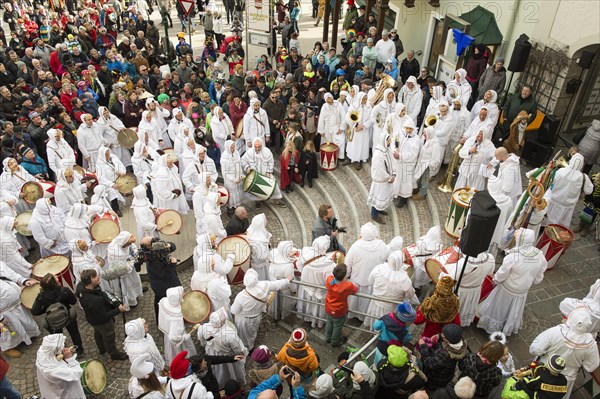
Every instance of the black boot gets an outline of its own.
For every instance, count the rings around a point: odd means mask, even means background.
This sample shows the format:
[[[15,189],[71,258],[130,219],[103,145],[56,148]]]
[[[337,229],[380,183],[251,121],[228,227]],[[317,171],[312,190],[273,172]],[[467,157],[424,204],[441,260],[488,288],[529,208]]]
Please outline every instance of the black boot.
[[[120,217],[124,216],[123,215],[120,209],[117,199],[113,199],[110,203],[111,203],[111,207],[114,212]]]

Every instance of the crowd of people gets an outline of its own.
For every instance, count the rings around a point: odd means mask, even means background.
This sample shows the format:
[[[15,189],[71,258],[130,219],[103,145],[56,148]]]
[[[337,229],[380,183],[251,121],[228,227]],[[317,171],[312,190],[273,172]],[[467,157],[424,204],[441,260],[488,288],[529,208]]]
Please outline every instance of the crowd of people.
[[[378,31],[375,17],[348,0],[342,25],[347,32],[340,53],[326,41],[303,53],[300,44],[300,2],[275,4],[283,46],[257,60],[246,59],[241,41],[241,2],[227,2],[228,37],[214,2],[203,3],[192,18],[204,25],[205,41],[201,51],[193,49],[180,32],[175,46],[160,33],[153,19],[153,1],[137,0],[125,8],[118,2],[36,4],[5,1],[0,36],[0,120],[2,124],[0,192],[0,348],[5,357],[20,358],[19,344],[28,346],[46,330],[35,361],[41,397],[84,397],[79,357],[86,355],[74,306],[81,306],[100,355],[131,363],[129,393],[132,398],[276,398],[287,385],[292,398],[485,398],[517,371],[504,337],[519,333],[528,290],[542,281],[548,262],[535,244],[546,223],[569,227],[580,194],[588,205],[575,232],[587,235],[600,207],[600,178],[588,176],[600,153],[600,123],[594,122],[569,154],[568,165],[556,172],[554,183],[526,228],[516,228],[512,245],[502,242],[523,191],[519,154],[527,139],[526,127],[538,111],[531,86],[525,84],[501,106],[496,101],[505,88],[504,59],[490,60],[486,46],[474,45],[467,61],[450,82],[437,81],[403,45],[396,29]],[[459,244],[443,249],[440,227],[435,225],[411,247],[399,236],[387,244],[378,237],[389,208],[425,199],[433,179],[445,180],[445,164],[460,162],[455,187],[488,191],[502,211],[489,248],[465,266]],[[273,242],[265,213],[249,217],[248,204],[260,209],[265,200],[283,208],[296,187],[311,189],[321,170],[351,165],[358,170],[369,166],[372,180],[367,203],[373,221],[362,225],[359,238],[346,250],[337,238],[345,229],[338,225],[332,205],[321,205],[312,231],[313,245],[297,249],[292,241]],[[594,370],[599,362],[594,339],[600,330],[600,279],[584,299],[566,298],[560,305],[567,321],[540,334],[529,350],[541,363],[531,377],[516,377],[510,389],[539,397],[569,397],[579,369]],[[379,333],[374,359],[351,362],[329,374],[308,341],[310,333],[297,327],[277,354],[256,339],[264,316],[285,317],[293,311],[314,328],[325,328],[326,344],[336,348],[347,344],[343,326],[350,317],[363,321],[363,328]],[[191,289],[205,292],[213,307],[207,322],[186,333],[181,306],[184,289],[172,255],[176,245],[161,240],[156,208],[194,214],[196,235]],[[124,345],[116,341],[115,317],[136,307],[146,291],[139,276],[144,264],[154,298],[154,316],[163,339],[160,351],[143,317],[126,323]],[[235,255],[220,256],[214,249],[224,238],[244,233],[252,250],[251,267],[243,276],[244,289],[231,300],[230,274]],[[137,228],[102,241],[90,230],[91,220],[99,216],[118,222],[130,204]],[[72,278],[48,272],[34,280],[29,252],[37,245],[41,257],[59,257],[72,263]],[[461,331],[474,324],[492,336],[477,352],[469,351]],[[20,397],[7,377],[8,363],[0,356],[0,396]],[[431,257],[445,263],[447,273],[432,281],[423,264]],[[34,289],[41,288],[29,312],[21,303],[21,288]],[[220,183],[227,191],[227,227],[221,218]],[[480,305],[480,288],[488,277],[494,289]],[[319,25],[324,2],[313,2],[313,17]],[[32,182],[40,191],[33,201],[29,195]],[[158,0],[166,17],[172,4]],[[185,30],[187,22],[178,3],[177,11]],[[494,273],[496,257],[503,255],[502,265]],[[420,336],[410,325],[425,325]],[[323,165],[324,145],[331,157]],[[74,346],[66,346],[65,328]],[[128,177],[136,182],[125,192]],[[454,277],[466,268],[459,284]],[[275,292],[285,295],[273,303]],[[41,316],[40,327],[31,315]],[[351,355],[344,350],[340,362]]]

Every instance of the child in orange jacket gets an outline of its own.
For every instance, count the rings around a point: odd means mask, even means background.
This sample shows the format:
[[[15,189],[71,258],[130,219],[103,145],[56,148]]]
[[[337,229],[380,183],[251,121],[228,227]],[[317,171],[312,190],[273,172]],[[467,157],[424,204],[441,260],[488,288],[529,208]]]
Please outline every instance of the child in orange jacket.
[[[297,328],[292,333],[290,338],[282,348],[277,356],[277,361],[281,362],[299,373],[302,377],[302,379],[309,379],[314,371],[318,370],[319,366],[319,361],[312,347],[307,342],[307,332],[301,328]]]
[[[331,343],[333,347],[341,346],[347,341],[347,337],[342,336],[342,329],[347,319],[348,311],[348,296],[358,293],[358,286],[347,280],[347,266],[343,263],[334,267],[332,276],[327,277],[326,282],[327,293],[325,302],[326,322],[326,342]]]

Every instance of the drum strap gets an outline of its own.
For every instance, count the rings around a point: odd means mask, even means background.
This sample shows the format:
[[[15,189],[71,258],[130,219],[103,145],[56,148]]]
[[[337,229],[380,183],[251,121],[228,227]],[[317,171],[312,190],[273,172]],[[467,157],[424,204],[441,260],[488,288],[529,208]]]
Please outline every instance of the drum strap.
[[[14,173],[12,173],[12,176],[15,176],[22,180],[22,181],[27,182],[25,179],[18,174]]]
[[[148,394],[152,392],[153,391],[148,391],[136,397],[135,399],[141,399],[148,395]]]
[[[245,292],[254,299],[258,301],[266,304],[267,302],[267,300],[263,300],[258,298],[250,293],[250,292],[245,289],[244,290]]]
[[[304,267],[315,261],[320,258],[324,257],[326,255],[319,255],[317,256],[316,256],[310,259],[306,262],[304,263],[303,267]]]

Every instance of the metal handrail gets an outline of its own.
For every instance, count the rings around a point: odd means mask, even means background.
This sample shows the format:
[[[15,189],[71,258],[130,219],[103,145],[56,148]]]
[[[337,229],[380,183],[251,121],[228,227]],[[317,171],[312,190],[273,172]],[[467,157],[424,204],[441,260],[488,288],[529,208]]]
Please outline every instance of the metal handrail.
[[[345,364],[349,364],[353,362],[359,358],[359,356],[378,340],[381,334],[381,331],[378,331],[368,342],[351,355],[348,359]],[[341,370],[338,364],[334,369],[332,373],[334,375],[338,373]],[[375,350],[373,350],[365,357],[368,359],[375,354]],[[344,381],[346,377],[344,377],[339,380],[340,382]]]
[[[385,302],[393,304],[398,304],[398,300],[390,298],[382,297],[378,297],[362,293],[358,293],[353,296]],[[325,287],[310,283],[305,282],[298,280],[293,280],[289,283],[324,290],[328,289]]]

